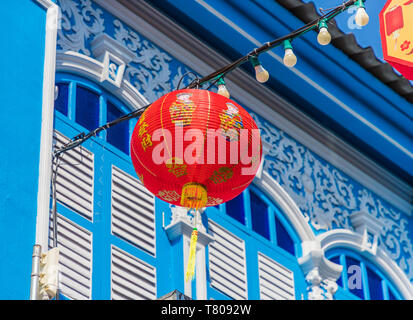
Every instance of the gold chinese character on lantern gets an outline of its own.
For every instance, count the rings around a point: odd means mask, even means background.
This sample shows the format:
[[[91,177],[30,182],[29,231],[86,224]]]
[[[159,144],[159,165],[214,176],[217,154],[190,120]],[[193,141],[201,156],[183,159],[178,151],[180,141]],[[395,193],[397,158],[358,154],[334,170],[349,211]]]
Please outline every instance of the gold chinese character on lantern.
[[[231,178],[232,178],[233,174],[233,172],[231,168],[227,167],[222,167],[217,170],[215,170],[211,177],[209,179],[215,184],[219,184],[225,182]]]
[[[172,174],[173,174],[177,177],[179,177],[183,176],[187,174],[187,169],[186,171],[187,165],[184,164],[182,159],[173,157],[168,160],[167,159],[166,166]]]
[[[226,138],[226,140],[231,141],[238,141],[240,133],[239,132],[243,127],[243,122],[238,109],[234,104],[230,103],[226,103],[227,110],[223,110],[225,111],[219,115],[221,122],[220,128],[223,130],[222,133]]]
[[[192,115],[196,107],[193,101],[190,99],[192,95],[186,92],[181,93],[177,94],[177,101],[173,102],[169,109],[171,120],[176,126],[180,126],[184,127],[190,125],[192,121]]]

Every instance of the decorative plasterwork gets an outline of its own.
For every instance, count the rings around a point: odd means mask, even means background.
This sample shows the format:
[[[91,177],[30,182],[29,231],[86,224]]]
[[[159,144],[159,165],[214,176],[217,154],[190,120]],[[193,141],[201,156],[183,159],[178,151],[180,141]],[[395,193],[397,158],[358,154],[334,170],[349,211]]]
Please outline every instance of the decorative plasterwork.
[[[104,33],[102,33],[91,42],[91,49],[95,58],[103,63],[103,71],[101,77],[101,82],[106,82],[117,88],[121,86],[126,66],[134,59],[134,54],[125,47]]]
[[[95,36],[101,33],[105,30],[102,10],[98,8],[93,8],[91,0],[80,0],[76,1],[68,0],[59,0],[58,3],[62,13],[61,28],[58,32],[58,38],[57,42],[59,51],[63,51],[70,50],[82,53],[86,55],[90,56],[91,52],[87,47],[87,43]]]
[[[368,231],[364,239],[364,249],[375,250],[375,247],[379,247],[391,257],[407,275],[409,279],[413,280],[413,248],[408,234],[407,221],[402,214],[384,203],[377,197],[341,172],[295,141],[282,131],[276,128],[256,114],[251,113],[260,130],[263,143],[271,145],[269,152],[265,155],[264,168],[283,188],[298,206],[305,218],[317,234],[329,230],[340,228],[361,232],[361,228],[366,227]],[[360,215],[369,224],[361,225]]]
[[[176,88],[182,76],[190,70],[182,65],[176,66],[174,71],[174,59],[168,54],[157,47],[147,40],[142,38],[130,28],[125,27],[123,23],[118,20],[114,20],[113,24],[115,28],[114,38],[124,45],[130,50],[136,54],[132,62],[127,68],[125,75],[134,86],[147,97],[149,101],[154,101],[164,94]],[[187,84],[195,77],[190,73],[183,81],[183,85]]]
[[[140,94],[138,90],[127,81],[123,79],[116,90],[113,90],[113,84],[103,80],[106,78],[104,77],[105,67],[104,63],[79,53],[71,51],[69,51],[62,53],[57,53],[56,62],[56,72],[69,72],[86,78],[98,83],[109,90],[129,107],[133,110],[146,105],[150,103]]]

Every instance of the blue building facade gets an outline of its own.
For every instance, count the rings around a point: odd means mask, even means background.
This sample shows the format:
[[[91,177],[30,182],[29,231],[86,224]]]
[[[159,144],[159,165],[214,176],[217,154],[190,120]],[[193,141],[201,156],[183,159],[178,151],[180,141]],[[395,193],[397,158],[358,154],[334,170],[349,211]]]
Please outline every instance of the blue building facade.
[[[263,161],[253,183],[238,197],[226,203],[203,210],[198,220],[199,240],[197,251],[195,280],[184,282],[189,242],[195,219],[182,208],[172,206],[153,196],[140,182],[129,159],[129,140],[137,119],[126,121],[100,133],[80,146],[65,153],[58,165],[53,165],[52,151],[83,132],[88,132],[143,106],[176,89],[182,78],[182,85],[188,85],[195,75],[204,76],[272,40],[302,26],[306,17],[298,17],[294,7],[313,8],[312,3],[265,0],[238,1],[204,0],[168,0],[160,1],[86,0],[23,1],[29,20],[23,17],[9,21],[17,31],[9,34],[12,51],[3,51],[4,60],[15,62],[5,65],[3,99],[4,136],[13,132],[13,139],[3,139],[4,160],[0,179],[4,193],[1,199],[0,228],[8,243],[0,251],[8,259],[0,263],[3,290],[0,299],[25,299],[29,298],[32,246],[39,243],[44,251],[57,246],[59,250],[59,299],[159,299],[176,289],[193,299],[289,299],[293,300],[328,299],[400,300],[413,299],[413,182],[413,137],[410,83],[402,93],[399,77],[386,69],[388,78],[396,77],[392,87],[365,66],[372,61],[353,58],[346,50],[360,48],[337,29],[333,34],[333,45],[321,48],[316,42],[316,33],[309,33],[292,43],[299,62],[293,69],[282,64],[282,49],[276,48],[259,57],[272,78],[264,85],[257,82],[250,66],[237,69],[225,78],[231,97],[249,111],[259,127],[263,144]],[[51,212],[53,171],[56,175],[57,222]],[[31,152],[21,160],[22,150]],[[22,10],[21,4],[9,10]]]

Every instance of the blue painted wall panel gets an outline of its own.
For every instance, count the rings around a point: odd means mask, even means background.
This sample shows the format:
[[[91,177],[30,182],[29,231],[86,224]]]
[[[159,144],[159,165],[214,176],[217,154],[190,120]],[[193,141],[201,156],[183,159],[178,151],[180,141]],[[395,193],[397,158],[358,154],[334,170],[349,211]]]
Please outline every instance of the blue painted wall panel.
[[[0,117],[1,121],[0,132],[0,147],[2,151],[2,161],[0,161],[0,233],[2,237],[0,271],[0,281],[2,289],[0,293],[0,299],[25,299],[29,298],[32,248],[35,243],[36,209],[38,180],[39,154],[42,100],[45,34],[46,11],[32,1],[8,1],[0,13],[0,23],[2,30],[9,30],[2,33],[2,50],[0,50],[0,59],[2,63],[0,77]]]

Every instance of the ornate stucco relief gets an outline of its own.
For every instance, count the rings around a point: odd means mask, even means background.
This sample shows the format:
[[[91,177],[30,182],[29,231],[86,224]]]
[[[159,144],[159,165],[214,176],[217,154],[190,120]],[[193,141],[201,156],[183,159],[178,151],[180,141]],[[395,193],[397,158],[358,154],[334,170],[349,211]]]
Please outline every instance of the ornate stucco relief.
[[[407,225],[408,221],[404,218],[403,214],[392,208],[361,185],[321,159],[311,151],[290,138],[287,134],[278,129],[257,115],[252,113],[253,117],[261,131],[261,137],[264,143],[271,146],[265,155],[264,168],[287,192],[294,200],[315,232],[318,233],[338,228],[354,230],[350,217],[353,212],[365,212],[378,221],[378,225],[382,226],[378,238],[378,246],[386,252],[401,268],[412,281],[413,277],[413,248],[408,234]]]

